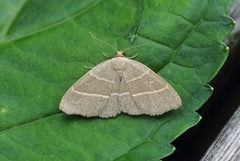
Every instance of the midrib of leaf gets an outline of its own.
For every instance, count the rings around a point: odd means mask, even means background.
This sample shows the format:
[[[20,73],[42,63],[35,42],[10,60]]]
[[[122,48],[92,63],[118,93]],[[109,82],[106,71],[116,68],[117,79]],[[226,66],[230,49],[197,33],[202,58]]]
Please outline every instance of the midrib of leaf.
[[[11,132],[18,129],[33,125],[33,124],[37,124],[44,121],[58,117],[61,115],[65,115],[63,113],[59,113],[46,117],[42,118],[23,124],[10,128],[0,132],[0,135],[5,135],[3,136],[7,137],[7,133]],[[152,141],[151,139],[157,132],[160,127],[164,124],[171,120],[171,118],[168,119],[158,124],[154,130],[153,129],[149,136],[142,140],[141,141],[140,143],[133,146],[128,149],[127,150],[126,152],[114,159],[113,160],[120,158],[125,155],[132,150],[138,147],[148,141]],[[107,134],[98,130],[96,130],[90,127],[83,124],[81,124],[82,126],[98,133],[100,133],[105,135]],[[22,146],[22,145],[18,143],[14,140],[8,137],[10,139],[18,144]],[[114,138],[118,140],[120,139],[116,137],[115,137]],[[111,135],[110,135],[111,137],[113,136]]]

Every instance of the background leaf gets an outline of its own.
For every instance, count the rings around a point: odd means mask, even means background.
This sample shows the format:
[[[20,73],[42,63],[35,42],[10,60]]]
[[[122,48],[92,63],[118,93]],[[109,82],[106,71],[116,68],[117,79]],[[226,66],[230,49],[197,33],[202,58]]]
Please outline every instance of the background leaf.
[[[193,1],[183,0],[177,2],[170,0],[150,1],[123,0],[119,1],[103,0],[81,1],[73,0],[69,1],[37,0],[22,0],[15,2],[3,0],[0,3],[0,87],[0,160],[31,160],[31,158],[39,160],[158,160],[172,153],[175,149],[170,143],[182,133],[199,121],[201,117],[195,112],[211,95],[213,89],[205,84],[212,79],[224,62],[228,53],[228,48],[221,42],[234,26],[233,20],[226,16],[232,1],[226,0],[211,0]],[[70,86],[88,71],[83,66],[94,66],[102,62],[106,59],[101,53],[103,52],[112,57],[116,52],[107,46],[96,41],[89,35],[89,31],[99,38],[108,42],[118,48],[124,49],[133,45],[142,44],[152,40],[148,45],[140,48],[129,50],[126,54],[130,56],[141,53],[136,59],[149,67],[171,84],[181,97],[183,104],[178,110],[171,111],[161,116],[154,117],[148,116],[131,116],[123,114],[111,119],[91,118],[86,118],[79,116],[69,116],[59,111],[58,106],[62,96]]]

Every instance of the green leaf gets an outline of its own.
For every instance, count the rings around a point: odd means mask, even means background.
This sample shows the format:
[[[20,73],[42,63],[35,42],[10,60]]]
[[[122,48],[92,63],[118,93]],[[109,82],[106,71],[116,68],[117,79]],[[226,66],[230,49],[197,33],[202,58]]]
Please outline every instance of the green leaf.
[[[196,124],[201,118],[195,111],[211,96],[212,88],[207,84],[216,74],[225,61],[228,54],[228,49],[222,42],[234,26],[234,21],[225,15],[233,0],[182,0],[178,2],[171,0],[156,0],[148,1],[126,0],[117,1],[107,0],[102,1],[90,0],[57,0],[21,0],[17,1],[1,0],[0,5],[0,130],[0,160],[58,160],[158,160],[173,153],[174,148],[170,143],[177,137],[185,131]],[[92,67],[107,59],[101,53],[105,52],[110,57],[114,56],[115,51],[109,47],[95,40],[89,35],[89,30],[95,36],[109,43],[117,48],[125,49],[134,45],[147,43],[151,38],[150,43],[146,46],[129,50],[126,54],[130,56],[140,53],[136,60],[146,65],[161,76],[175,88],[182,100],[183,106],[178,109],[157,117],[145,116],[130,116],[126,114],[121,114],[115,118],[106,119],[96,118],[86,118],[79,116],[67,116],[58,109],[61,98],[69,87],[88,71],[84,66]]]

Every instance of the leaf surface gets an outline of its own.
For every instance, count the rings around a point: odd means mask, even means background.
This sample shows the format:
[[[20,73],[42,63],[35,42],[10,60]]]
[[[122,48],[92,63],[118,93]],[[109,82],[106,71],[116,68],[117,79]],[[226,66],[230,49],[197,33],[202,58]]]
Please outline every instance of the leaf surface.
[[[158,160],[172,153],[175,149],[170,143],[187,129],[195,125],[201,118],[195,111],[200,108],[212,93],[212,88],[207,84],[216,74],[228,56],[228,49],[222,42],[234,26],[234,21],[226,16],[232,2],[228,0],[211,0],[193,1],[183,0],[176,2],[172,0],[152,1],[123,0],[119,1],[103,0],[84,0],[80,1],[74,0],[65,1],[41,0],[21,0],[17,1],[1,0],[0,5],[0,117],[0,160],[29,160],[33,158],[37,160],[138,160]],[[88,71],[84,66],[92,67],[107,59],[102,55],[103,51],[110,57],[114,56],[115,52],[112,48],[94,40],[89,34],[89,30],[95,36],[109,43],[117,48],[125,49],[134,45],[147,43],[151,39],[148,45],[127,51],[127,56],[132,56],[139,52],[140,53],[136,60],[146,65],[172,85],[181,98],[184,105],[177,110],[171,111],[163,115],[154,117],[148,116],[130,116],[124,113],[114,118],[107,119],[95,118],[86,118],[79,116],[67,116],[58,109],[61,98],[70,86]]]

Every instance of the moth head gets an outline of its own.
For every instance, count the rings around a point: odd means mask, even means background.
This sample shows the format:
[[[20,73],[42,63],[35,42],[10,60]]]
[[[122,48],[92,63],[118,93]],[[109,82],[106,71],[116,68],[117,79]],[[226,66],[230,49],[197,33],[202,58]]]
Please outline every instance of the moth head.
[[[125,57],[125,53],[124,55],[123,51],[120,50],[119,49],[115,55],[115,57]]]

